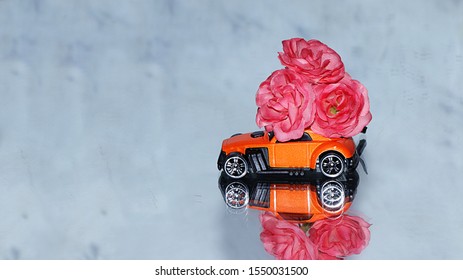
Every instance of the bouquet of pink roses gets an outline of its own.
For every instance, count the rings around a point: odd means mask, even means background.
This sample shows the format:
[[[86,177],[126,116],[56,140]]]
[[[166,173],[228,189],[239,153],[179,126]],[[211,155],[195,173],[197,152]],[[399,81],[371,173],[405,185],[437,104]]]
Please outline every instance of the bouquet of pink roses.
[[[279,52],[279,59],[285,68],[275,71],[260,85],[256,95],[256,103],[258,107],[256,122],[259,127],[265,127],[265,131],[273,131],[277,140],[282,142],[300,138],[303,134],[304,129],[310,128],[314,132],[327,137],[351,137],[361,132],[366,125],[371,121],[372,117],[370,110],[368,94],[366,88],[358,81],[353,79],[345,70],[340,56],[333,50],[326,45],[316,40],[307,41],[301,38],[295,38],[283,41],[283,52]]]

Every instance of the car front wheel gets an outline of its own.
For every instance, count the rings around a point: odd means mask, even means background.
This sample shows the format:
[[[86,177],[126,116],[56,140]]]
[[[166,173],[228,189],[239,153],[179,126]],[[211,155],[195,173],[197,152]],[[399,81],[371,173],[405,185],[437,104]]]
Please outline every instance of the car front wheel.
[[[248,170],[248,165],[246,161],[241,154],[235,153],[227,157],[226,161],[225,161],[223,169],[228,176],[232,178],[237,179],[244,177],[247,174]]]
[[[320,169],[323,174],[328,177],[334,178],[340,176],[343,172],[345,168],[345,164],[344,159],[341,155],[338,154],[333,152],[328,152],[330,153],[325,154],[321,157],[319,162],[320,164]]]
[[[232,182],[226,187],[225,192],[225,201],[227,206],[233,209],[240,209],[247,206],[249,202],[249,191],[247,187],[247,186],[242,183],[238,182]]]

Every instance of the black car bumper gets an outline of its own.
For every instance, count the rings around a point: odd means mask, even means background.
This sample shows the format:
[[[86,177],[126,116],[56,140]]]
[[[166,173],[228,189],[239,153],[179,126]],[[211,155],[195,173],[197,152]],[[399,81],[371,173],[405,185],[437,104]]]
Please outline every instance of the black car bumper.
[[[217,161],[217,166],[218,170],[222,170],[223,169],[223,165],[226,157],[226,153],[223,151],[221,151],[219,157]]]
[[[346,170],[355,170],[359,163],[359,157],[360,157],[357,152],[356,152],[352,158],[350,158],[346,159]]]

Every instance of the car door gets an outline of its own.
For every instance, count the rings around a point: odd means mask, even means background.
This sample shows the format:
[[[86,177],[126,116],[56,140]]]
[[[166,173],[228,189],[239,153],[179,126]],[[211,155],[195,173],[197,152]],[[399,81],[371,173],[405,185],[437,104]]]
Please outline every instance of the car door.
[[[308,134],[304,132],[304,135],[299,139],[286,142],[280,142],[276,141],[273,145],[273,162],[272,166],[282,168],[303,168],[308,166],[309,162],[309,144],[312,139]]]

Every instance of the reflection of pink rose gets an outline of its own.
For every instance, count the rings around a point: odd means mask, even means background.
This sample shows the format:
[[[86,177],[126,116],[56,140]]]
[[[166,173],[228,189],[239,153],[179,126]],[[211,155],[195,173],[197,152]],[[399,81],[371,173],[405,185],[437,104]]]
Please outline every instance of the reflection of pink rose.
[[[370,110],[368,95],[366,88],[360,82],[353,80],[346,74],[345,78],[339,82],[334,84],[318,85],[314,88],[316,95],[315,105],[316,107],[316,114],[315,119],[311,127],[314,132],[327,137],[351,137],[361,132],[364,127],[371,121],[372,117]]]
[[[335,83],[342,79],[345,73],[344,66],[339,55],[333,50],[326,45],[317,40],[312,40],[306,41],[301,38],[294,38],[283,41],[283,52],[279,52],[279,58],[282,64],[287,67],[302,74],[312,83]]]
[[[271,213],[265,212],[260,215],[260,219],[263,229],[260,235],[260,238],[263,243],[265,250],[270,254],[274,256],[278,259],[293,260],[297,260],[318,259],[318,253],[314,248],[312,243],[306,236],[302,229],[301,229],[296,225],[283,220],[278,219]]]
[[[361,218],[345,215],[340,219],[326,219],[315,222],[309,231],[309,239],[317,246],[319,251],[333,257],[340,258],[354,254],[358,254],[368,245],[370,238],[369,224]]]
[[[305,127],[309,126],[313,121],[314,115],[313,104],[314,106],[314,98],[312,88],[309,84],[302,79],[300,75],[288,69],[274,71],[260,86],[256,95],[256,103],[259,108],[256,117],[256,122],[259,127],[264,127],[268,131],[274,131],[276,139],[282,142],[301,137]]]

